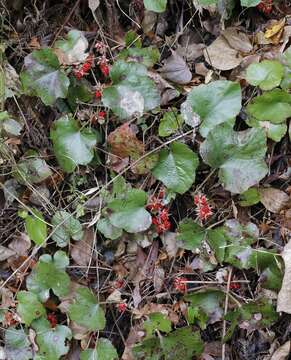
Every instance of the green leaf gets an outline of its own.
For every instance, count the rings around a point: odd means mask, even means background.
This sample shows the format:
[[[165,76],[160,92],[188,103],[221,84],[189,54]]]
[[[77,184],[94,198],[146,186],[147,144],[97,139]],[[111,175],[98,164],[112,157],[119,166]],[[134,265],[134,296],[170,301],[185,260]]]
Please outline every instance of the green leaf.
[[[252,186],[257,184],[268,172],[268,168],[264,160],[266,149],[266,137],[263,130],[254,128],[238,132],[233,131],[232,127],[226,123],[218,126],[210,132],[206,139],[200,147],[200,153],[204,162],[214,168],[219,168],[219,178],[225,189],[235,193],[242,193]]]
[[[109,239],[114,240],[118,239],[122,234],[123,233],[122,229],[116,227],[111,224],[108,218],[102,218],[104,219],[100,219],[97,224],[97,230],[102,233],[105,237]]]
[[[184,121],[183,116],[179,115],[177,109],[173,108],[173,110],[165,113],[160,122],[158,132],[160,137],[165,137],[169,136],[173,134],[180,128]]]
[[[35,209],[31,209],[32,215],[28,215],[25,219],[25,223],[27,232],[31,240],[37,245],[43,245],[43,244],[47,237],[47,225],[43,217],[42,213]]]
[[[25,70],[21,72],[20,77],[25,93],[32,96],[39,96],[45,105],[53,105],[58,98],[66,98],[69,85],[69,80],[65,73],[60,69],[60,65],[57,57],[54,53],[52,49],[46,48],[47,49],[36,50],[24,58],[24,66]]]
[[[33,150],[28,150],[25,154],[21,160],[17,163],[13,170],[14,170],[13,174],[16,179],[22,184],[31,183],[35,184],[39,183],[43,181],[52,175],[52,171],[46,163],[45,160],[41,159],[37,152]]]
[[[179,223],[177,240],[180,240],[182,243],[181,247],[188,250],[194,250],[200,247],[201,243],[205,237],[205,230],[198,224],[191,219],[186,219]]]
[[[154,66],[159,60],[160,59],[160,55],[159,50],[153,47],[140,48],[136,47],[130,47],[130,48],[123,50],[118,56],[119,59],[130,60],[130,61],[134,60],[144,65],[149,68]]]
[[[238,324],[242,322],[250,322],[252,329],[258,329],[267,327],[274,323],[278,319],[278,315],[275,310],[273,306],[264,299],[262,299],[254,303],[245,304],[242,306],[234,310],[227,313],[224,320],[230,321],[231,325],[226,334],[224,341],[228,341],[232,336],[235,329]],[[254,316],[259,313],[262,316]]]
[[[36,342],[39,347],[39,352],[38,350],[37,355],[40,359],[51,360],[56,360],[61,358],[61,356],[67,354],[70,346],[66,345],[67,340],[71,340],[72,336],[71,330],[66,326],[62,325],[58,325],[54,328],[52,328],[50,323],[46,318],[41,318],[32,322],[32,327],[36,332]]]
[[[30,325],[32,321],[42,316],[46,316],[46,311],[44,307],[38,299],[37,295],[31,292],[25,291],[19,291],[17,295],[18,304],[17,307],[17,311],[20,316],[23,323],[28,326]]]
[[[186,318],[189,324],[194,324],[197,322],[199,326],[202,330],[205,330],[207,326],[208,315],[200,308],[198,307],[188,306],[186,316]]]
[[[149,314],[148,319],[143,324],[143,326],[146,332],[146,336],[145,339],[147,339],[153,336],[157,330],[162,332],[169,333],[171,330],[171,321],[167,318],[165,314],[160,313],[156,312],[157,313],[153,313]]]
[[[261,1],[262,0],[240,0],[241,4],[241,6],[248,7],[253,7],[258,5]]]
[[[90,89],[90,85],[88,81],[84,79],[78,80],[74,77],[75,78],[72,77],[70,82],[70,86],[68,90],[67,100],[72,112],[74,112],[77,108],[79,102],[86,103],[92,100],[93,97],[92,92]]]
[[[67,40],[58,40],[55,44],[54,48],[61,50],[61,54],[60,57],[63,63],[67,65],[71,65],[77,63],[85,61],[89,53],[85,53],[88,46],[88,42],[82,31],[74,30],[69,31],[67,35]]]
[[[88,128],[80,128],[76,120],[70,116],[64,116],[55,121],[51,129],[50,136],[52,140],[54,152],[58,162],[64,171],[69,173],[73,172],[78,165],[86,165],[91,162],[94,156],[94,148],[97,142],[97,133]]]
[[[159,13],[165,12],[167,4],[167,0],[144,0],[144,5],[147,10],[152,11]]]
[[[285,91],[280,89],[274,89],[274,90],[267,92],[260,96],[255,97],[251,103],[249,103],[246,109],[249,116],[261,121],[269,121],[274,124],[278,124],[284,122],[287,118],[291,116],[291,94],[289,94]]]
[[[227,240],[224,232],[224,228],[222,227],[218,227],[220,228],[211,229],[207,231],[207,241],[210,246],[214,252],[216,258],[220,264],[222,264],[224,260],[225,252],[225,248],[227,244]]]
[[[84,327],[90,331],[103,330],[105,326],[106,321],[103,309],[98,303],[95,295],[87,288],[80,288],[76,290],[76,294],[73,303],[69,307],[68,313],[71,320]]]
[[[0,113],[0,129],[3,130],[4,134],[10,136],[19,136],[23,127],[23,125],[19,122],[14,119],[9,115],[7,111],[3,111],[1,112]]]
[[[51,222],[54,228],[53,230],[52,239],[56,242],[59,247],[63,247],[67,246],[71,238],[75,240],[81,240],[83,236],[83,232],[81,223],[71,214],[65,211],[57,211],[52,218]]]
[[[122,198],[116,199],[112,201],[108,204],[108,208],[114,212],[109,216],[110,223],[114,226],[118,228],[122,229],[130,233],[134,233],[144,231],[148,229],[151,225],[152,221],[151,216],[149,212],[145,210],[145,206],[147,201],[147,195],[144,191],[136,189],[131,189],[126,192]]]
[[[199,162],[198,157],[187,145],[177,142],[173,142],[170,146],[170,150],[164,149],[160,151],[158,163],[152,172],[155,177],[162,182],[168,189],[181,194],[185,193],[191,186],[194,183],[196,170]]]
[[[222,291],[210,289],[205,290],[194,293],[184,296],[185,300],[191,303],[191,306],[196,307],[203,310],[207,314],[208,318],[208,323],[214,323],[221,320],[223,315],[223,306],[225,295]]]
[[[241,199],[239,203],[241,207],[242,206],[244,207],[247,206],[251,206],[257,204],[259,201],[260,203],[260,194],[257,188],[250,188],[245,192],[240,195],[240,199]]]
[[[259,86],[263,90],[271,90],[276,87],[280,85],[282,79],[284,74],[284,68],[282,64],[278,61],[274,60],[265,60],[259,63],[253,63],[248,66],[246,73],[246,79],[250,84],[254,86]]]
[[[30,342],[26,333],[23,329],[16,329],[12,327],[5,330],[5,360],[28,360],[33,359],[32,351],[31,349]]]
[[[286,133],[287,131],[287,126],[285,123],[281,124],[273,124],[272,122],[268,121],[260,121],[255,118],[248,118],[246,121],[247,124],[252,127],[261,128],[266,132],[267,137],[277,142],[279,142]]]
[[[112,86],[108,87],[104,89],[102,98],[103,104],[111,109],[118,116],[122,119],[127,119],[133,117],[141,117],[144,112],[152,110],[160,105],[160,96],[153,81],[147,75],[147,70],[144,65],[133,62],[127,62],[120,60],[115,62],[111,69],[110,74],[112,81]]]
[[[160,340],[157,338],[152,338],[144,340],[141,344],[135,345],[133,349],[134,360],[145,360],[143,359],[152,360],[191,360],[197,357],[202,353],[203,349],[203,343],[200,336],[200,332],[193,332],[191,327],[185,327],[178,329],[165,336]]]
[[[89,349],[81,352],[80,357],[81,360],[114,360],[118,359],[118,355],[116,350],[109,340],[105,338],[99,338],[96,344],[95,349]]]
[[[223,80],[218,80],[205,85],[201,85],[194,87],[188,95],[186,102],[191,106],[193,111],[200,119],[201,124],[199,130],[202,136],[206,137],[209,132],[217,125],[232,120],[240,112],[241,106],[241,92],[240,85],[234,82]]]
[[[38,295],[39,299],[43,302],[47,301],[50,295],[49,294],[50,288],[54,293],[57,297],[63,297],[67,295],[69,291],[70,279],[65,270],[66,267],[69,263],[69,259],[66,254],[62,251],[58,251],[54,254],[54,258],[52,259],[51,255],[46,254],[41,256],[37,264],[33,269],[31,273],[27,278],[26,286],[28,290]]]

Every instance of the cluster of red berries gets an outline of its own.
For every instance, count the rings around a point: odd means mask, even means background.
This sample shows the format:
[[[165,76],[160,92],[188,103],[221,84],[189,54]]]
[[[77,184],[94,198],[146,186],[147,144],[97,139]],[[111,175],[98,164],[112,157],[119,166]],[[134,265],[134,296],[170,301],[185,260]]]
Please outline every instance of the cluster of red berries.
[[[163,204],[164,191],[162,189],[157,196],[158,197],[154,196],[152,197],[150,202],[147,206],[147,209],[153,213],[154,215],[152,219],[152,223],[155,225],[157,233],[159,234],[163,233],[167,231],[171,228],[171,223],[169,219],[169,210]]]
[[[187,279],[183,277],[176,277],[173,282],[173,286],[175,290],[181,293],[186,293],[187,291]]]
[[[117,310],[121,313],[125,312],[127,308],[127,304],[124,302],[120,303],[118,303],[117,306]]]
[[[201,194],[199,194],[194,196],[194,203],[197,207],[196,211],[198,216],[201,221],[207,220],[213,213],[210,205],[208,204],[206,196]]]
[[[232,290],[237,290],[241,288],[240,284],[235,282],[231,282],[233,283],[230,283],[230,287],[228,287]]]
[[[105,45],[101,42],[97,42],[95,46],[96,51],[99,55],[97,63],[99,66],[101,73],[106,77],[108,77],[110,69],[109,70],[108,60],[106,57],[106,45]],[[84,64],[81,65],[81,67],[75,68],[73,72],[76,78],[79,80],[85,76],[88,75],[89,72],[93,66],[93,55],[89,54]],[[95,95],[97,98],[96,94]]]
[[[85,63],[78,69],[74,69],[73,74],[74,72],[75,77],[79,80],[83,77],[87,75],[92,67],[93,65],[93,57],[90,53],[87,58]]]
[[[266,15],[269,15],[272,11],[273,4],[273,0],[263,0],[257,5],[257,9]]]

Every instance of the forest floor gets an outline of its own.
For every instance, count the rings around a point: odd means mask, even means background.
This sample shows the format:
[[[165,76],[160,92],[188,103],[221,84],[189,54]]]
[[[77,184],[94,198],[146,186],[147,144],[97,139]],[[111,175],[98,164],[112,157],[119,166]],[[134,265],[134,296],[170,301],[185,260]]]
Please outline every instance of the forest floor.
[[[291,125],[291,2],[271,0],[17,0],[1,0],[0,91],[0,359],[21,360],[92,359],[97,360],[284,360],[291,359],[291,197]]]

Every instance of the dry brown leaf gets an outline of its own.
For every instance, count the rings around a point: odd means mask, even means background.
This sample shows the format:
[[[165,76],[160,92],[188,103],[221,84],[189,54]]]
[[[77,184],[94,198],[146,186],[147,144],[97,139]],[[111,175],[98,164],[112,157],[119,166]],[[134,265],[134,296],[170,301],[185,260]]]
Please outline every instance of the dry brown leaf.
[[[24,233],[22,233],[13,240],[11,242],[8,247],[12,250],[19,256],[26,256],[28,255],[28,251],[31,245],[31,241],[28,235]]]
[[[237,50],[233,49],[222,35],[221,35],[209,46],[203,51],[204,56],[207,63],[217,69],[222,70],[230,70],[236,67],[241,63],[242,59]]]
[[[179,96],[180,94],[174,87],[159,74],[155,72],[149,71],[148,70],[148,75],[155,83],[160,94],[161,102],[162,106],[166,105],[172,100]]]
[[[161,236],[161,239],[166,250],[170,258],[176,256],[178,249],[177,239],[176,241],[177,234],[173,232],[167,232]]]
[[[176,52],[172,51],[172,55],[165,60],[163,65],[159,70],[159,71],[165,79],[169,80],[178,84],[186,84],[190,82],[192,78],[192,74],[187,64],[183,58]]]
[[[95,235],[94,236],[94,231],[91,227],[90,229],[85,229],[83,238],[79,241],[72,244],[71,249],[71,256],[78,266],[86,266],[89,264],[92,257],[92,249],[94,241]]]
[[[278,213],[287,206],[287,205],[290,200],[289,201],[289,196],[284,192],[278,189],[269,187],[270,188],[260,188],[259,191],[260,196],[260,200],[267,210],[268,210],[274,213]]]
[[[14,255],[15,255],[15,251],[12,250],[8,248],[1,245],[0,246],[0,261],[2,261],[6,260]]]
[[[282,253],[282,257],[284,261],[285,266],[285,270],[283,279],[281,289],[278,294],[277,307],[277,312],[283,312],[291,314],[291,239],[285,246],[283,251]]]
[[[141,156],[144,152],[144,145],[141,141],[137,139],[136,134],[139,131],[135,125],[131,125],[127,122],[120,126],[115,130],[109,134],[108,139],[108,144],[110,145],[110,149],[113,154],[121,158],[125,158],[129,156],[136,159]]]
[[[223,31],[221,35],[225,38],[231,47],[236,50],[244,53],[248,53],[252,51],[253,47],[247,35],[238,29],[234,27],[229,27]]]
[[[291,352],[291,341],[289,340],[277,349],[274,353],[271,358],[271,360],[286,360],[290,354]]]

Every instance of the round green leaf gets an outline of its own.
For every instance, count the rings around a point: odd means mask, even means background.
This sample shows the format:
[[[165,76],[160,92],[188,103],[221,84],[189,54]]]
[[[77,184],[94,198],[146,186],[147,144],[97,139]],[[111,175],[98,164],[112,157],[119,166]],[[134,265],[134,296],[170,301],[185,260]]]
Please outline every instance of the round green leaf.
[[[213,129],[217,125],[226,122],[234,118],[240,112],[241,106],[241,92],[240,85],[231,81],[219,80],[210,83],[206,85],[201,85],[194,87],[188,95],[186,102],[188,104],[192,107],[192,110],[200,120],[201,124],[199,130],[202,136],[206,137],[209,131]]]
[[[74,217],[69,213],[65,211],[57,211],[52,218],[51,222],[54,227],[53,231],[52,238],[57,244],[59,247],[63,247],[67,246],[71,238],[75,240],[81,240],[83,236],[82,226],[78,219]]]
[[[68,65],[85,61],[89,53],[85,53],[88,46],[88,42],[86,38],[82,32],[76,29],[69,31],[68,35],[66,40],[57,40],[54,47],[61,50],[61,57],[64,63]]]
[[[22,159],[18,162],[14,168],[13,176],[21,183],[24,184],[27,182],[30,183],[37,184],[43,181],[52,175],[52,172],[50,168],[46,163],[45,160],[41,159],[38,153],[34,150],[30,150],[25,153]]]
[[[114,240],[118,239],[122,234],[123,233],[122,229],[116,227],[111,224],[108,218],[102,218],[104,219],[100,219],[97,224],[97,230],[102,233],[105,237],[109,239]]]
[[[6,328],[5,333],[5,360],[28,360],[33,359],[32,351],[31,347],[30,342],[26,333],[23,329],[16,329],[13,327],[11,327],[7,329]]]
[[[47,237],[47,225],[44,220],[42,213],[35,209],[32,209],[32,215],[28,215],[25,219],[25,223],[27,232],[30,238],[35,244],[39,245],[43,245],[43,244]]]
[[[113,360],[118,359],[118,355],[116,350],[109,340],[104,338],[99,338],[96,344],[96,345],[95,349],[89,349],[81,352],[80,357],[81,360]]]
[[[266,149],[266,137],[263,130],[254,128],[239,132],[235,132],[229,124],[223,124],[218,126],[208,134],[207,138],[200,147],[200,154],[205,163],[214,168],[219,168],[219,178],[225,189],[235,193],[240,193],[244,192],[250,187],[257,184],[268,172],[268,168],[264,160]]]
[[[97,133],[88,128],[80,128],[76,120],[69,116],[64,116],[55,121],[52,126],[50,134],[53,144],[54,153],[59,163],[63,170],[70,173],[74,171],[77,165],[87,165],[93,159],[94,153],[94,148],[97,142]]]
[[[181,194],[185,193],[191,186],[195,180],[195,174],[199,161],[197,156],[187,145],[177,142],[173,142],[170,146],[170,150],[164,149],[160,152],[159,159],[158,163],[152,172],[155,177],[162,182],[168,189]]]
[[[265,60],[260,63],[253,63],[247,68],[246,75],[246,79],[251,85],[258,86],[263,90],[270,90],[280,85],[282,79],[284,74],[284,69],[283,65],[279,62],[274,60]]]
[[[260,121],[255,118],[248,118],[246,121],[247,124],[252,127],[261,128],[266,132],[267,137],[277,142],[279,142],[286,133],[287,131],[287,126],[285,123],[281,124],[273,124],[272,122],[268,121]]]
[[[184,121],[183,116],[179,115],[176,109],[173,109],[173,111],[166,112],[160,122],[158,132],[159,132],[159,136],[164,137],[170,136],[174,133],[180,128]]]
[[[179,223],[177,240],[180,240],[182,243],[181,247],[188,250],[194,250],[200,247],[200,245],[205,236],[205,230],[198,224],[191,219],[186,219]]]
[[[147,10],[152,11],[159,13],[165,12],[167,4],[167,0],[144,0],[144,5]]]
[[[66,345],[67,340],[71,340],[72,336],[71,330],[66,326],[62,325],[58,325],[54,328],[52,328],[50,323],[46,318],[41,318],[32,322],[32,327],[36,332],[36,342],[39,347],[39,352],[38,350],[37,355],[40,359],[51,360],[58,360],[63,355],[67,354],[70,346]]]
[[[125,119],[133,117],[141,117],[145,111],[149,111],[160,105],[160,96],[153,81],[147,75],[147,70],[144,65],[132,62],[127,62],[120,60],[115,62],[110,72],[110,76],[112,80],[113,85],[104,89],[102,98],[103,104],[111,109],[118,116],[122,119]]]
[[[56,296],[61,297],[67,295],[69,291],[70,279],[65,270],[66,266],[69,264],[69,260],[66,254],[62,251],[57,251],[55,254],[53,260],[50,255],[46,254],[41,256],[37,264],[33,269],[31,273],[27,278],[26,286],[28,290],[38,295],[39,299],[43,302],[47,301],[50,295],[48,294],[51,288]]]
[[[37,295],[31,292],[23,291],[19,291],[17,295],[18,304],[17,307],[17,311],[21,318],[22,322],[29,326],[33,320],[34,320],[42,316],[45,316],[46,312],[46,311],[44,307],[39,300]]]
[[[71,320],[75,321],[79,325],[83,326],[90,331],[103,330],[105,326],[106,321],[103,309],[98,303],[96,298],[88,288],[80,288],[76,290],[76,294],[72,304],[69,307],[68,313]]]
[[[261,121],[270,121],[271,123],[278,124],[283,122],[289,117],[291,117],[291,94],[289,94],[285,91],[280,89],[274,89],[274,90],[267,92],[260,96],[254,98],[252,102],[248,104],[247,108],[247,112],[249,116]]]
[[[261,1],[262,0],[240,0],[241,4],[241,6],[248,7],[253,7],[258,5]]]
[[[118,228],[123,229],[130,233],[134,233],[144,231],[148,229],[151,225],[152,221],[151,216],[149,212],[145,210],[145,206],[147,201],[147,196],[145,192],[141,190],[135,189],[131,189],[126,192],[122,198],[116,199],[112,201],[108,204],[108,208],[114,212],[109,216],[110,223],[114,226]]]
[[[24,58],[24,66],[25,70],[19,75],[25,92],[29,95],[34,96],[39,96],[45,105],[53,105],[58,98],[66,98],[69,85],[69,79],[61,69],[60,71],[60,65],[57,57],[54,53],[52,49],[46,48],[47,49],[36,50]]]

